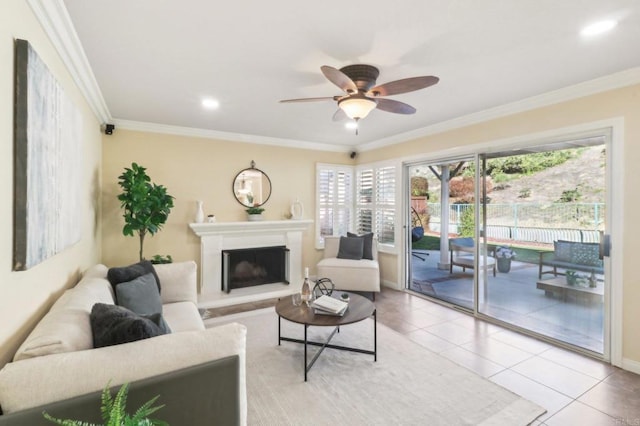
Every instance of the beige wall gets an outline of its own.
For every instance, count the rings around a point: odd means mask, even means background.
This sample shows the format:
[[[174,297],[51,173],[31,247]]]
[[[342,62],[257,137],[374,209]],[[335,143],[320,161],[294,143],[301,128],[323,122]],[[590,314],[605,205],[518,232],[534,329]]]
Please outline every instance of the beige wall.
[[[101,139],[99,124],[83,99],[57,54],[24,0],[3,0],[0,6],[0,93],[0,197],[3,201],[0,205],[1,242],[0,252],[0,366],[9,361],[17,347],[37,320],[64,288],[75,283],[80,272],[99,260],[101,231],[98,220],[99,210]],[[79,206],[82,211],[82,238],[79,243],[27,271],[12,273],[13,240],[13,89],[14,37],[28,40],[73,100],[80,111],[83,119],[83,155],[84,161],[79,170],[83,182],[82,191],[83,197]]]
[[[231,182],[236,173],[253,161],[271,177],[274,190],[265,211],[266,219],[281,219],[293,198],[298,197],[305,204],[305,218],[313,218],[315,207],[315,162],[350,164],[348,155],[205,139],[118,130],[112,136],[105,136],[103,148],[103,261],[109,265],[127,264],[137,259],[137,239],[121,236],[122,219],[116,196],[119,191],[117,177],[133,160],[145,166],[155,182],[165,185],[176,198],[176,205],[164,230],[148,241],[145,251],[147,258],[156,253],[171,254],[176,260],[199,259],[199,242],[186,225],[193,220],[196,200],[204,200],[205,214],[214,213],[220,221],[244,220],[243,208],[234,199],[231,192]],[[622,149],[624,161],[625,239],[623,243],[622,278],[624,285],[623,340],[623,358],[640,363],[640,342],[635,337],[640,331],[636,302],[640,297],[637,275],[632,263],[634,236],[640,236],[640,223],[635,222],[633,213],[640,207],[635,192],[635,183],[640,176],[640,171],[635,166],[640,158],[640,149],[637,145],[640,135],[640,86],[632,86],[441,133],[385,148],[359,153],[358,164],[446,152],[452,148],[468,146],[466,153],[472,153],[474,145],[486,147],[496,141],[609,119],[624,117],[624,144],[616,149]],[[382,281],[397,283],[401,280],[397,257],[389,254],[380,254]],[[313,227],[305,234],[303,262],[313,269],[321,255],[313,246]]]
[[[175,205],[163,230],[145,241],[144,257],[149,258],[155,254],[170,254],[176,261],[192,259],[200,263],[200,242],[187,225],[194,221],[197,199],[204,202],[205,215],[214,214],[218,221],[246,221],[245,208],[237,202],[232,193],[232,182],[238,171],[249,167],[252,160],[256,161],[256,166],[268,175],[272,184],[272,195],[264,206],[264,220],[281,220],[289,211],[291,202],[298,198],[303,203],[305,219],[314,219],[315,205],[315,168],[317,162],[350,164],[347,153],[324,152],[227,141],[122,130],[116,129],[113,135],[104,137],[103,156],[103,262],[110,266],[129,264],[138,260],[138,239],[122,235],[123,219],[117,196],[121,192],[117,182],[118,177],[133,161],[145,167],[153,182],[166,186],[170,195],[175,197]],[[303,237],[303,264],[313,271],[322,254],[315,250],[313,243],[314,229],[312,224]]]
[[[366,163],[391,158],[416,157],[418,155],[437,155],[442,152],[447,152],[452,147],[469,146],[467,153],[473,153],[472,145],[482,145],[484,150],[493,142],[501,140],[621,117],[624,118],[624,131],[623,146],[613,146],[617,150],[622,150],[624,177],[624,192],[621,196],[624,200],[624,222],[622,226],[624,232],[622,246],[622,273],[618,275],[623,286],[623,358],[628,361],[640,363],[640,275],[635,264],[637,253],[637,242],[640,238],[640,223],[637,212],[640,208],[637,185],[640,180],[640,100],[640,84],[542,108],[422,138],[390,147],[359,153],[359,161]],[[387,270],[387,276],[398,276],[398,271]],[[387,269],[396,267],[397,263],[387,262]],[[640,364],[633,366],[635,370],[640,370]],[[613,182],[615,187],[620,182]]]

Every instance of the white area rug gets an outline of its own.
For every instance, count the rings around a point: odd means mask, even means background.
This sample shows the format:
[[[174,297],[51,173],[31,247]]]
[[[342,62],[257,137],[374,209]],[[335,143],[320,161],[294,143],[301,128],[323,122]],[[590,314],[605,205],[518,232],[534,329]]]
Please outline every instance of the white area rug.
[[[247,347],[247,377],[248,423],[252,425],[463,425],[526,425],[545,412],[543,408],[418,345],[395,331],[378,323],[378,361],[374,362],[372,355],[325,349],[308,374],[308,381],[304,383],[303,358],[303,345],[285,341],[278,347],[277,330],[278,322],[274,307],[254,312],[206,320],[207,327],[233,321],[245,324],[248,328]],[[373,346],[373,320],[369,319],[362,322],[342,327],[331,343],[371,350]],[[303,338],[303,326],[282,320],[282,336]],[[310,327],[309,332],[310,339],[319,341],[330,333],[331,327]],[[312,358],[318,348],[310,346],[308,358]]]

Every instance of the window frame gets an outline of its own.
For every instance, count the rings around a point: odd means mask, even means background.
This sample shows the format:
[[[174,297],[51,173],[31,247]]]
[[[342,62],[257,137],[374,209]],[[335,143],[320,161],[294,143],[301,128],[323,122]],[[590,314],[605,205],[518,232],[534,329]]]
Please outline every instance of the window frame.
[[[386,243],[378,241],[378,248],[379,252],[397,254],[401,236],[401,228],[400,224],[401,210],[399,200],[402,182],[401,176],[402,170],[402,164],[397,161],[382,161],[382,162],[363,164],[357,166],[323,163],[316,163],[316,184],[315,241],[315,248],[324,249],[324,238],[321,234],[320,209],[328,204],[321,203],[320,180],[320,173],[325,170],[349,173],[351,189],[351,204],[347,206],[349,213],[349,222],[346,229],[350,232],[356,232],[358,221],[357,216],[358,208],[367,207],[372,209],[372,230],[377,237],[379,234],[377,216],[383,210],[393,209],[393,241]],[[393,168],[393,204],[378,203],[375,192],[378,186],[379,171],[388,168]],[[361,172],[371,170],[373,174],[372,193],[372,203],[359,203],[358,197],[359,183]],[[333,227],[333,235],[339,235],[339,227],[334,216]],[[334,210],[338,205],[337,188],[333,188]]]
[[[334,212],[340,207],[346,207],[349,215],[349,223],[346,224],[347,231],[351,232],[354,227],[354,213],[355,213],[353,197],[355,193],[354,184],[355,186],[355,171],[354,166],[348,165],[321,163],[316,163],[316,175],[315,180],[316,198],[315,221],[315,245],[316,249],[324,249],[324,236],[321,235],[321,227],[320,212],[323,206],[329,206],[329,203],[321,203],[320,182],[320,178],[321,172],[327,170],[336,173],[348,173],[349,177],[349,183],[351,190],[349,197],[349,204],[345,206],[338,205],[338,199],[339,201],[337,180],[332,191],[333,193],[332,197],[334,201],[330,204]],[[336,236],[339,235],[339,226],[334,215],[332,227],[333,231],[332,235]]]
[[[397,254],[400,243],[400,220],[401,216],[400,199],[402,180],[400,175],[402,171],[402,164],[397,161],[391,161],[384,161],[359,165],[355,166],[354,201],[354,229],[358,228],[358,211],[362,208],[368,208],[372,210],[372,216],[371,231],[378,237],[380,230],[378,229],[379,223],[377,218],[381,211],[393,209],[393,241],[387,243],[378,241],[378,248],[380,252]],[[380,170],[389,168],[393,168],[393,204],[379,202],[378,198],[379,176]],[[372,171],[372,186],[371,203],[361,203],[358,195],[361,179],[360,177],[363,171]]]

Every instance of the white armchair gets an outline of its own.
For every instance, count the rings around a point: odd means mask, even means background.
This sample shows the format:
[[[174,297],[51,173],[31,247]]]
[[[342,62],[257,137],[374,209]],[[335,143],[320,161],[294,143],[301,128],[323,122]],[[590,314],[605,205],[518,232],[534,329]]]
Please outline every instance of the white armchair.
[[[367,259],[354,260],[350,259],[342,259],[337,257],[339,251],[340,241],[340,237],[325,237],[324,257],[317,265],[317,278],[329,278],[338,290],[372,292],[375,299],[375,292],[380,292],[380,274],[378,260],[377,240],[374,237],[372,247],[372,254],[373,260]]]

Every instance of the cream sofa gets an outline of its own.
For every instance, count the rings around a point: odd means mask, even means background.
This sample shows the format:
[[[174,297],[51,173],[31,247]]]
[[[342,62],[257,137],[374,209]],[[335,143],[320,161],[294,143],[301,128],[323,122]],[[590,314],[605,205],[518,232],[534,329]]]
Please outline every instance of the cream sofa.
[[[350,291],[372,292],[375,298],[375,292],[380,292],[380,274],[378,260],[378,254],[377,241],[374,237],[372,244],[372,254],[373,260],[366,259],[354,260],[337,258],[340,245],[340,237],[329,236],[324,238],[324,252],[323,259],[316,265],[317,278],[329,278],[334,284],[336,289]]]
[[[197,308],[196,264],[192,261],[154,266],[162,287],[163,316],[171,329],[171,333],[134,342],[94,349],[89,318],[92,307],[96,302],[114,304],[114,292],[106,277],[108,268],[101,264],[89,269],[77,285],[63,293],[17,351],[13,360],[0,370],[0,406],[4,414],[0,416],[0,424],[33,424],[31,419],[40,419],[43,407],[53,414],[79,411],[73,408],[83,396],[94,393],[98,398],[92,404],[99,409],[99,393],[108,383],[113,386],[131,382],[131,397],[138,383],[147,384],[153,396],[160,394],[159,403],[167,405],[155,416],[172,424],[211,424],[212,418],[186,421],[189,412],[208,413],[220,418],[230,418],[234,424],[246,424],[246,388],[245,369],[246,327],[236,323],[206,329]],[[233,413],[224,412],[225,407],[216,407],[216,401],[207,400],[216,386],[224,386],[219,392],[231,392],[229,408]],[[189,389],[189,382],[184,382],[185,372],[202,378],[207,369],[212,376],[207,382],[207,389]],[[234,361],[236,372],[231,372],[231,383],[218,383],[216,368],[229,376],[226,360]],[[66,410],[55,411],[59,405],[66,406]],[[28,412],[34,412],[36,417],[29,417]],[[19,419],[10,423],[13,417]]]

